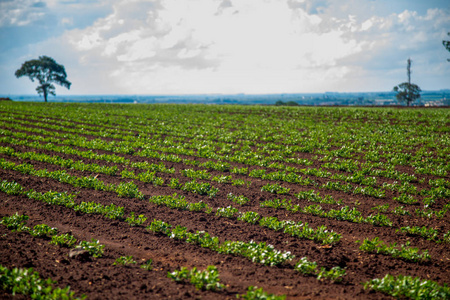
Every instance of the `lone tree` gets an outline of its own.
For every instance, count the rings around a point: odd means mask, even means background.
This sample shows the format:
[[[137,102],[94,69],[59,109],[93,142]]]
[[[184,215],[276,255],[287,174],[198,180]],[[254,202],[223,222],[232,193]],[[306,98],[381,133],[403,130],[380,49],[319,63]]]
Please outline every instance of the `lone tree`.
[[[28,76],[33,83],[35,79],[39,81],[39,85],[36,89],[39,95],[43,94],[46,103],[49,94],[56,96],[55,95],[55,86],[52,84],[55,83],[67,88],[70,89],[71,83],[66,79],[67,75],[64,66],[57,63],[53,58],[46,56],[40,56],[39,59],[35,59],[24,62],[20,68],[14,73],[17,78],[24,76]]]
[[[412,62],[410,58],[408,58],[407,63],[407,70],[408,82],[405,82],[398,85],[393,88],[394,91],[397,92],[396,96],[397,100],[402,102],[406,102],[409,107],[410,103],[420,98],[420,94],[421,90],[419,86],[415,84],[411,83],[411,62]]]
[[[445,48],[450,52],[450,41],[443,40],[442,43]],[[450,36],[450,32],[448,32],[449,37]],[[450,59],[446,59],[449,61],[450,63]]]

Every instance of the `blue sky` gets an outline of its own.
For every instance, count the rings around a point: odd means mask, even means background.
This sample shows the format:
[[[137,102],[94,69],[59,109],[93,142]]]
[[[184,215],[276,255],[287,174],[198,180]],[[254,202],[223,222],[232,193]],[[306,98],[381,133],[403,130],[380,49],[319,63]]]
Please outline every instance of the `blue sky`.
[[[196,93],[274,93],[386,91],[406,80],[406,59],[412,58],[412,81],[425,90],[450,89],[450,53],[442,45],[442,40],[450,40],[450,2],[446,0],[413,1],[397,0],[204,0],[0,0],[0,94],[34,94],[36,85],[26,78],[15,79],[14,73],[24,61],[44,55],[50,56],[65,67],[72,86],[70,90],[57,86],[56,94],[173,94]]]

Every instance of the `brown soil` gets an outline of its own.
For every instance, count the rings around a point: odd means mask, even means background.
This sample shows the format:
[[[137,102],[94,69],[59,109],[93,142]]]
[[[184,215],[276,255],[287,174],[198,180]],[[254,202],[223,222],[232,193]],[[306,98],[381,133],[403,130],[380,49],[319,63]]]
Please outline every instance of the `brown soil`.
[[[269,181],[233,174],[233,178],[240,178],[253,181],[249,188],[215,183],[211,183],[220,189],[219,194],[213,198],[135,181],[146,200],[119,198],[115,193],[76,188],[47,178],[40,178],[0,169],[0,180],[17,181],[27,189],[33,189],[40,192],[57,191],[79,192],[75,202],[92,201],[108,205],[112,203],[125,207],[126,216],[132,211],[144,215],[148,218],[143,227],[130,227],[126,222],[111,220],[98,215],[81,214],[64,207],[47,205],[23,196],[11,196],[1,193],[0,217],[16,213],[29,215],[28,228],[41,223],[58,228],[60,233],[70,232],[79,240],[98,239],[105,247],[104,257],[81,260],[68,257],[69,249],[50,245],[47,240],[33,237],[27,233],[11,231],[0,225],[0,264],[10,268],[17,267],[33,267],[44,278],[52,278],[62,287],[69,285],[77,295],[85,294],[90,299],[235,299],[237,294],[243,294],[250,285],[261,287],[269,293],[284,294],[290,299],[390,299],[388,296],[363,289],[362,282],[389,274],[396,275],[401,274],[434,280],[441,284],[450,281],[450,248],[448,244],[440,244],[417,237],[396,233],[395,228],[408,225],[433,227],[443,232],[450,230],[450,225],[446,219],[440,220],[388,215],[394,223],[394,227],[376,227],[369,224],[357,224],[344,221],[332,220],[309,215],[259,207],[261,201],[280,197],[260,190]],[[147,202],[149,196],[175,193],[183,195],[191,202],[202,200],[212,207],[238,206],[227,199],[227,193],[246,195],[251,201],[239,209],[243,211],[255,211],[264,216],[275,216],[281,219],[307,222],[314,228],[323,225],[343,235],[341,241],[333,246],[324,246],[316,242],[296,238],[255,225],[199,212],[179,211]],[[144,229],[155,218],[172,224],[186,226],[190,231],[203,230],[223,240],[267,242],[279,250],[291,251],[297,258],[281,267],[270,267],[253,263],[245,258],[222,254],[148,231]],[[403,244],[410,241],[412,246],[428,250],[432,258],[429,263],[413,263],[378,254],[369,254],[359,250],[356,241],[377,236],[386,242]],[[218,292],[198,291],[193,285],[177,283],[166,277],[167,273],[183,267],[204,269],[209,265],[217,266],[221,280],[226,286],[226,290]],[[345,267],[348,273],[340,284],[305,276],[294,270],[295,261],[305,256],[319,265],[328,268],[336,266]],[[381,199],[332,191],[320,190],[321,194],[331,194],[335,198],[344,200],[345,205],[350,205],[358,201],[362,204],[357,208],[366,216],[374,212],[371,207],[385,203],[396,204],[391,198]],[[314,203],[294,199],[293,194],[313,188],[282,182],[283,186],[291,188],[290,194],[284,197],[292,199],[294,203],[306,206]],[[78,176],[96,175],[106,183],[117,183],[125,181],[121,177],[72,171],[68,172]],[[179,178],[182,183],[188,181],[178,173],[181,168],[190,168],[182,164],[164,162],[168,167],[175,166],[176,174],[157,174],[168,182],[168,178]],[[115,258],[131,254],[139,264],[127,266],[113,266]],[[29,160],[38,169],[57,170],[61,167]],[[147,271],[140,268],[139,263],[148,259],[153,259],[153,270]],[[147,160],[137,156],[122,155],[133,161]],[[0,299],[12,299],[11,295],[0,291]],[[35,151],[31,148],[14,146],[17,151]],[[19,163],[24,161],[4,155],[0,157]],[[108,163],[83,159],[87,163],[94,162],[104,166]],[[339,208],[335,205],[321,205],[324,209]],[[55,154],[77,160],[78,156]],[[35,150],[42,153],[56,154],[47,151]],[[148,158],[149,163],[159,161]]]

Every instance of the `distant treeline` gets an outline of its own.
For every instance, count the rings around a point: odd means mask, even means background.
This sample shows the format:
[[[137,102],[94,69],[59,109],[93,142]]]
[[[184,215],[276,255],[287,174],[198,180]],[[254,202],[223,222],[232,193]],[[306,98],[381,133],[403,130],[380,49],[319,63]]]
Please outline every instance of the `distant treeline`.
[[[212,104],[225,105],[230,104],[257,105],[295,106],[302,105],[317,106],[324,105],[328,106],[339,105],[355,106],[402,105],[395,99],[395,92],[366,92],[344,93],[331,92],[321,93],[279,94],[225,94],[171,95],[59,95],[55,97],[50,97],[48,102],[67,102],[90,103],[126,103],[149,104],[156,103],[201,104]],[[418,106],[433,106],[450,105],[450,90],[442,90],[438,91],[422,91],[420,99],[412,104]],[[8,97],[15,101],[43,101],[43,98],[36,95],[0,95],[0,97]]]
[[[275,106],[299,106],[299,104],[298,103],[294,101],[290,101],[284,102],[280,100],[278,101],[276,101]]]

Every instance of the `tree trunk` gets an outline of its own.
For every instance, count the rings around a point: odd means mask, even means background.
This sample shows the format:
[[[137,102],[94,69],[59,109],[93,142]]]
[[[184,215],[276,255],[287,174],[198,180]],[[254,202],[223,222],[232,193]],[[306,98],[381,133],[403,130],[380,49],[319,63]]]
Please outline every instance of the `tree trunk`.
[[[410,67],[411,69],[411,62],[412,62],[410,58],[408,58],[407,63],[407,69],[408,85],[412,84],[411,83],[411,72]]]
[[[47,102],[47,98],[48,94],[47,89],[44,85],[43,87],[43,91],[44,97],[45,102]]]
[[[407,63],[407,70],[408,84],[407,98],[406,100],[408,108],[410,106],[410,102],[412,102],[411,97],[411,62],[412,62],[410,58],[408,58]]]

